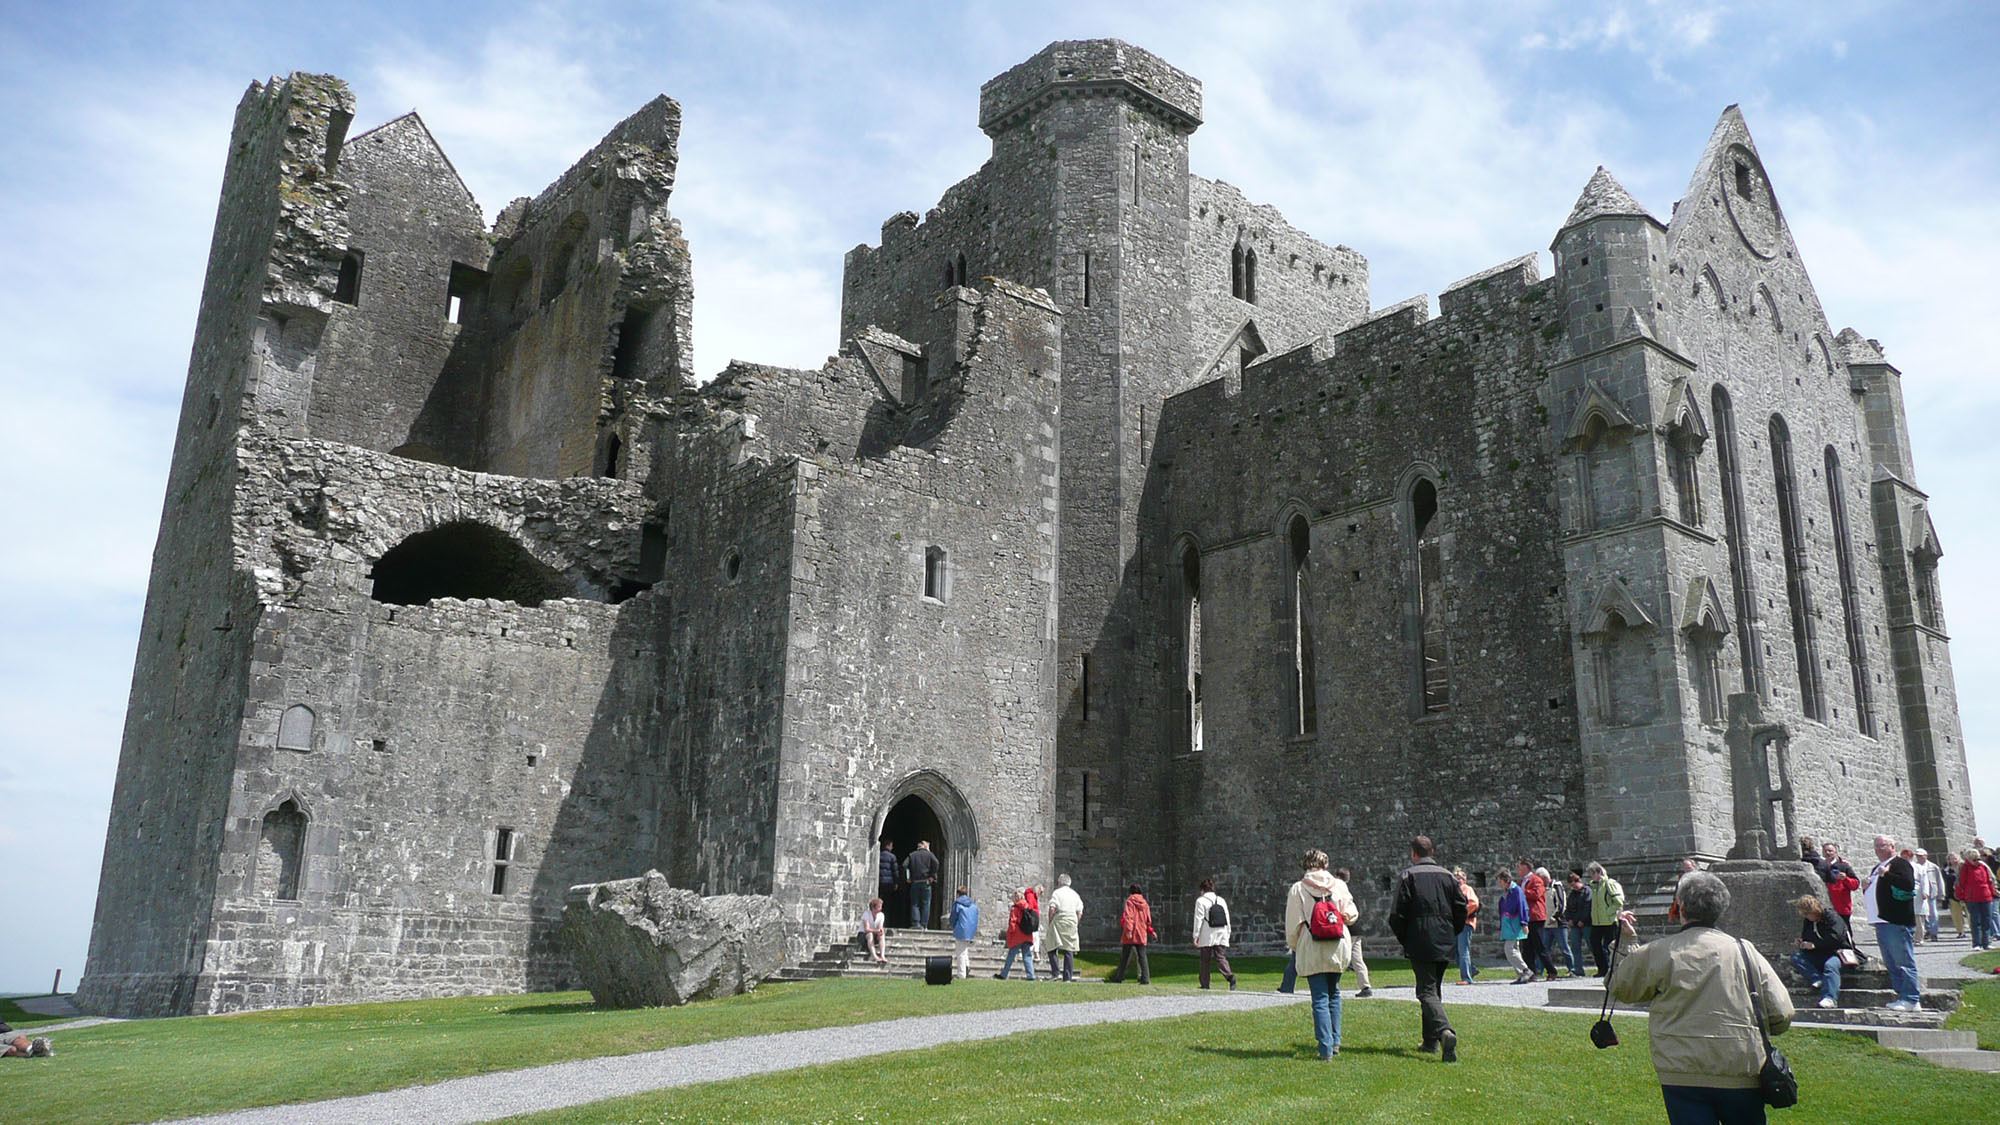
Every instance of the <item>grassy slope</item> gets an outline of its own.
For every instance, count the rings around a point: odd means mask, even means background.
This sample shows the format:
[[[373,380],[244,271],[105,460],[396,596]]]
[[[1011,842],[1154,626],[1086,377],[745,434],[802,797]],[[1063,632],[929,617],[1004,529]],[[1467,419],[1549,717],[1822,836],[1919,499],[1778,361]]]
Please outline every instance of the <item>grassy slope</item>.
[[[12,1000],[0,1000],[0,1019],[22,1033],[31,1033],[36,1026],[63,1021],[74,1017],[42,1015],[24,1011]]]
[[[915,981],[828,981],[768,986],[748,995],[672,1009],[598,1010],[584,993],[513,995],[295,1009],[216,1017],[134,1021],[56,1033],[57,1058],[8,1068],[0,1120],[15,1120],[5,1106],[34,1106],[37,1121],[132,1122],[347,1095],[576,1058],[615,1055],[738,1036],[859,1023],[908,1016],[1103,998],[1108,988],[1046,986],[986,980],[929,989]]]
[[[1947,1019],[1947,1026],[1956,1030],[1968,1030],[1977,1032],[1981,1049],[2000,1050],[2000,981],[1987,981],[1972,984],[1963,991],[1960,1008]]]
[[[961,1045],[618,1100],[519,1120],[541,1123],[751,1120],[798,1121],[1241,1121],[1403,1123],[1416,1121],[1649,1123],[1664,1117],[1642,1020],[1623,1020],[1620,1048],[1595,1051],[1585,1037],[1593,1016],[1460,1006],[1451,1015],[1463,1041],[1463,1061],[1452,1069],[1414,1050],[1418,1012],[1411,1002],[1367,1001],[1345,1006],[1343,1054],[1329,1064],[1318,1063],[1304,1007],[1042,1032],[1001,1041]],[[1940,1069],[1842,1033],[1800,1032],[1782,1037],[1805,1091],[1803,1104],[1772,1119],[1785,1124],[1888,1121],[1906,1095],[1932,1108],[1910,1112],[1940,1120],[1972,1121],[2000,1095],[2000,1078]]]

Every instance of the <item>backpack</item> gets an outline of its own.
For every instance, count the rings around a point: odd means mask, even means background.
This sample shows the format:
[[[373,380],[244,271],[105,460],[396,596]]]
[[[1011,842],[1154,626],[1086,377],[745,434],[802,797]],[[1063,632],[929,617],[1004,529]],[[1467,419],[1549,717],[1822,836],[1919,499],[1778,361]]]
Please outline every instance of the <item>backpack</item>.
[[[1222,900],[1218,897],[1213,899],[1207,911],[1206,921],[1209,928],[1214,929],[1220,929],[1228,925],[1228,917],[1227,910]]]
[[[1346,936],[1346,922],[1331,898],[1315,898],[1308,919],[1308,934],[1318,940],[1336,941]]]
[[[1022,933],[1031,935],[1037,932],[1039,928],[1039,918],[1038,913],[1035,909],[1025,907],[1021,910],[1018,925]]]

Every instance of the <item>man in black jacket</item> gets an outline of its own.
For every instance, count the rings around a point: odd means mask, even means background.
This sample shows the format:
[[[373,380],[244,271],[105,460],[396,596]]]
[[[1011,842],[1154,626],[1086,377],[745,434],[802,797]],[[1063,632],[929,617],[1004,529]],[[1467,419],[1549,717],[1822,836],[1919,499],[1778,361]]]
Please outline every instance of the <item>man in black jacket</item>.
[[[912,927],[918,929],[929,929],[932,902],[932,890],[939,873],[939,862],[935,854],[929,850],[928,841],[919,841],[916,848],[905,860],[905,875],[910,891]]]
[[[1886,1009],[1907,1012],[1918,1010],[1920,1002],[1920,980],[1914,957],[1915,897],[1915,876],[1912,864],[1898,855],[1894,837],[1876,836],[1875,847],[1878,863],[1864,883],[1864,893],[1870,896],[1877,942],[1897,998],[1884,1005]]]
[[[1411,864],[1400,873],[1388,922],[1411,963],[1422,1011],[1422,1051],[1429,1052],[1441,1048],[1444,1062],[1455,1062],[1457,1037],[1443,1010],[1440,987],[1447,966],[1456,954],[1456,935],[1466,925],[1467,903],[1455,878],[1435,861],[1433,841],[1427,836],[1419,835],[1411,841]]]

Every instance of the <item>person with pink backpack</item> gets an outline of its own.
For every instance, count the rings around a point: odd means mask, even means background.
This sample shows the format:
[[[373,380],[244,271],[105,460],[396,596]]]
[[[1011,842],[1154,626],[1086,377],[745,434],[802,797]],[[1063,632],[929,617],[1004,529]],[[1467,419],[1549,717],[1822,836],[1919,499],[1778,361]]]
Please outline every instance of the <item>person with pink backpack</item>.
[[[1286,944],[1292,951],[1298,974],[1305,977],[1310,988],[1313,1026],[1320,1059],[1330,1060],[1339,1054],[1341,1033],[1340,975],[1350,966],[1352,949],[1351,928],[1359,913],[1347,884],[1327,870],[1328,858],[1325,852],[1311,848],[1303,856],[1304,875],[1288,890],[1285,915]]]

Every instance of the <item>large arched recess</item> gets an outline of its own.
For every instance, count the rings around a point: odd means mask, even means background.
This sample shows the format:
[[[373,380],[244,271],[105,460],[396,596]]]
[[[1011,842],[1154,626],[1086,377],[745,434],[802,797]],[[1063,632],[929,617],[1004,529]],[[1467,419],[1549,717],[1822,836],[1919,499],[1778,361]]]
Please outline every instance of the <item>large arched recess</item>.
[[[538,559],[507,533],[479,521],[459,520],[408,536],[385,553],[371,571],[373,600],[392,604],[421,605],[438,598],[493,599],[534,606],[548,600],[579,596],[580,591],[562,573]]]
[[[870,856],[877,854],[875,842],[889,835],[899,860],[906,859],[921,838],[928,840],[941,865],[938,885],[933,897],[931,925],[947,915],[956,886],[969,885],[981,846],[978,825],[968,801],[955,785],[937,771],[924,768],[901,779],[878,808],[868,846]],[[891,927],[908,924],[909,917],[907,896],[899,892],[888,913]]]

